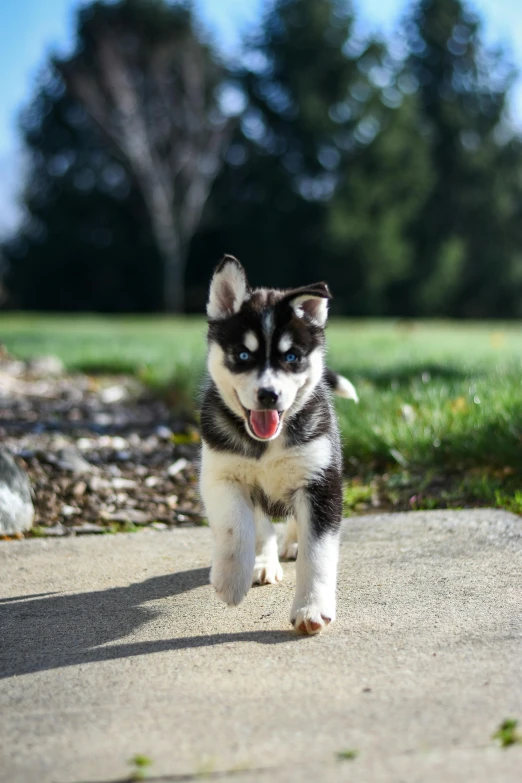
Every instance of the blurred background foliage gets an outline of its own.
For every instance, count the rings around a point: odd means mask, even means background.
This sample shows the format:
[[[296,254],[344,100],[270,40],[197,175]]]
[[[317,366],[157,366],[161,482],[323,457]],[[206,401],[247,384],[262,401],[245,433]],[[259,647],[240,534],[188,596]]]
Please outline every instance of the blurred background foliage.
[[[359,37],[350,4],[336,0],[277,0],[269,5],[257,33],[244,42],[243,53],[232,62],[219,59],[191,6],[152,0],[91,3],[77,13],[76,51],[68,60],[51,58],[44,64],[32,99],[19,120],[28,156],[23,225],[1,245],[4,307],[20,309],[115,312],[202,311],[211,269],[224,251],[235,254],[245,262],[252,283],[284,287],[327,278],[334,292],[333,313],[355,316],[440,316],[506,318],[522,316],[522,140],[506,122],[506,99],[515,74],[507,52],[484,46],[479,17],[462,0],[419,0],[409,5],[395,37],[387,41]]]

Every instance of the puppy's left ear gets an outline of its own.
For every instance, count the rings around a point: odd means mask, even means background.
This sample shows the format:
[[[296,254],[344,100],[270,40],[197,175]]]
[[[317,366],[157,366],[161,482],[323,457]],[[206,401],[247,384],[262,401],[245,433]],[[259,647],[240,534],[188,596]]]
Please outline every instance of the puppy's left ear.
[[[328,316],[328,301],[332,296],[326,283],[320,282],[303,288],[295,289],[287,294],[286,299],[298,317],[307,320],[316,326],[324,327]]]
[[[226,254],[217,267],[211,280],[207,310],[208,319],[215,320],[227,318],[238,312],[245,300],[249,297],[250,291],[244,268],[236,258]]]

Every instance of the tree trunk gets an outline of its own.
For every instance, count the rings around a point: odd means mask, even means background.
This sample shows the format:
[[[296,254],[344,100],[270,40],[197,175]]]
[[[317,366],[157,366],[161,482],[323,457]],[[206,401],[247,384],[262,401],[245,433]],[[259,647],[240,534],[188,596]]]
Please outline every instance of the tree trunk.
[[[163,308],[166,312],[175,313],[183,313],[185,305],[185,289],[184,282],[185,260],[178,232],[173,224],[169,226],[163,225],[155,230],[157,244],[159,249],[163,264]]]
[[[163,308],[166,312],[175,313],[183,313],[185,304],[185,288],[184,284],[185,260],[182,244],[174,217],[171,213],[166,219],[156,213],[152,217],[153,231],[163,264]]]
[[[162,261],[163,284],[162,289],[164,311],[172,313],[183,313],[185,304],[185,292],[184,279],[186,256],[174,210],[173,195],[168,188],[161,187],[158,180],[147,176],[141,176],[141,182],[142,190],[149,215],[154,239]]]

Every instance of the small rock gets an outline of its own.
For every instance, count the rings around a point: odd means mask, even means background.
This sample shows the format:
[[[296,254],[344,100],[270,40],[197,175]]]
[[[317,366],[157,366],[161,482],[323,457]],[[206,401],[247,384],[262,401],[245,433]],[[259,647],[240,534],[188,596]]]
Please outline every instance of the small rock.
[[[102,435],[97,439],[97,443],[96,445],[98,449],[112,448],[112,438],[108,435]]]
[[[114,502],[115,502],[126,507],[135,507],[138,502],[135,498],[130,498],[125,492],[118,492],[114,497]]]
[[[155,431],[155,435],[162,440],[169,441],[172,437],[173,433],[169,428],[163,425],[159,425]]]
[[[95,445],[95,441],[90,438],[81,437],[76,442],[77,447],[81,450],[85,450],[92,449]]]
[[[119,402],[123,400],[127,397],[127,391],[123,386],[115,385],[114,386],[106,387],[100,391],[100,396],[102,400],[105,404],[113,404]]]
[[[148,476],[145,480],[145,485],[150,488],[152,488],[161,483],[161,479],[159,477],[155,476]]]
[[[70,505],[64,504],[61,509],[61,514],[66,517],[75,515],[76,514],[80,513],[80,509],[76,507]]]
[[[40,528],[40,533],[45,536],[53,536],[57,537],[66,535],[68,531],[62,524],[58,524],[50,527],[45,526]]]
[[[5,452],[0,451],[0,534],[7,535],[15,535],[30,529],[33,523],[34,515],[34,510],[31,496],[29,479],[25,473],[19,468],[10,455]]]
[[[15,360],[10,360],[8,361],[2,361],[2,374],[5,374],[6,377],[11,377],[15,378],[21,376],[25,373],[26,369],[26,365],[23,361]]]
[[[63,362],[59,357],[52,355],[48,355],[44,356],[35,357],[28,361],[27,366],[28,371],[33,374],[39,376],[56,376],[61,375],[66,371]]]
[[[104,533],[108,531],[105,527],[92,523],[88,523],[86,522],[69,528],[77,534],[95,534]]]
[[[110,482],[106,479],[99,476],[94,476],[89,479],[89,486],[91,490],[96,493],[109,491],[112,487]]]
[[[167,471],[168,474],[171,478],[176,476],[182,471],[187,468],[189,464],[188,460],[184,458],[180,458],[170,465]]]
[[[72,495],[75,497],[80,497],[84,495],[86,491],[87,487],[86,483],[83,481],[79,481],[73,486],[72,491]]]
[[[111,483],[113,488],[117,490],[136,488],[136,484],[135,480],[116,477],[116,478],[112,479]]]
[[[115,436],[111,438],[111,444],[112,448],[116,451],[126,450],[128,447],[128,441],[123,438],[119,436]]]
[[[113,423],[113,416],[104,412],[94,413],[94,422],[100,427],[106,427]]]
[[[169,508],[173,509],[177,508],[178,502],[178,496],[176,495],[171,495],[166,498],[167,506],[168,504]]]
[[[150,519],[150,515],[145,512],[131,508],[127,508],[112,512],[105,512],[103,515],[105,519],[118,522],[131,522],[138,525],[144,525],[148,523]]]
[[[61,469],[73,472],[74,473],[91,473],[94,469],[92,465],[84,459],[78,451],[71,447],[66,447],[59,451],[56,459],[56,463]]]
[[[168,526],[166,523],[158,522],[154,522],[149,526],[157,530],[164,530],[168,528]]]

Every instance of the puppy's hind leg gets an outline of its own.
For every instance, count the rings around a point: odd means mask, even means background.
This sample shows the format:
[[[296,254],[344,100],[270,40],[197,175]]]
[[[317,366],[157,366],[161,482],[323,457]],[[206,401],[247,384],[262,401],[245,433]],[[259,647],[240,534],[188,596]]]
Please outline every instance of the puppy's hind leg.
[[[281,559],[288,560],[296,560],[298,553],[298,534],[297,525],[295,517],[291,517],[286,522],[282,540],[279,549],[279,555]]]
[[[252,580],[252,584],[275,584],[283,580],[283,572],[278,557],[276,531],[271,521],[266,517],[261,509],[257,507],[254,510],[254,514],[256,533],[256,555]]]
[[[252,508],[238,483],[226,481],[212,483],[202,482],[201,490],[209,521],[214,537],[213,555],[210,581],[221,600],[230,605],[238,605],[242,601],[251,585],[255,558],[255,528]]]

